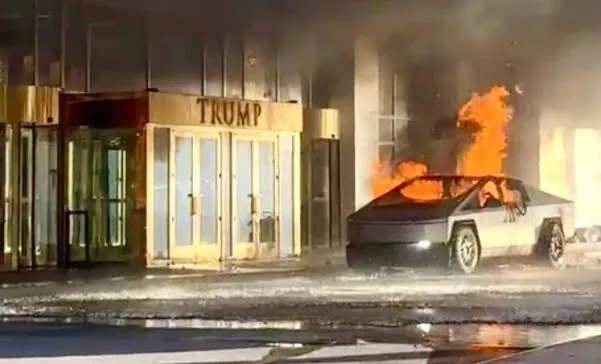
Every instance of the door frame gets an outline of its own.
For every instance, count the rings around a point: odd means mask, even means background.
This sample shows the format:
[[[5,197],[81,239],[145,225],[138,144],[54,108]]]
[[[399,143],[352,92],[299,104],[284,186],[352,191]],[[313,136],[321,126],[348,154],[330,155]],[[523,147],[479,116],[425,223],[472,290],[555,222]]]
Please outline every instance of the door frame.
[[[279,173],[279,140],[277,134],[271,133],[232,133],[231,150],[231,194],[232,198],[231,211],[232,232],[231,247],[231,256],[236,260],[274,259],[279,257],[280,246],[279,235],[280,202]],[[238,198],[237,191],[237,141],[248,141],[251,145],[251,189],[251,220],[252,242],[238,240],[237,220],[238,222],[237,203]],[[274,213],[274,242],[260,242],[260,220],[261,202],[259,197],[260,191],[260,169],[259,142],[271,142],[273,147],[273,174],[272,178]],[[271,243],[276,246],[271,251],[264,246]],[[261,254],[266,251],[270,254]]]
[[[222,155],[221,151],[222,141],[222,134],[218,131],[213,132],[183,127],[170,128],[169,175],[169,218],[169,244],[169,260],[173,262],[208,263],[219,263],[223,258],[222,217],[223,212],[222,201]],[[176,156],[175,141],[177,137],[191,138],[192,144],[192,150],[191,171],[192,175],[191,208],[195,210],[191,220],[191,241],[189,246],[178,246],[175,239],[176,235],[175,204],[176,191],[174,187],[177,179],[175,170]],[[201,231],[200,220],[201,196],[200,185],[201,173],[199,168],[201,163],[200,148],[200,143],[203,139],[214,140],[216,144],[216,194],[215,199],[217,206],[216,227],[216,242],[212,243],[200,241]]]

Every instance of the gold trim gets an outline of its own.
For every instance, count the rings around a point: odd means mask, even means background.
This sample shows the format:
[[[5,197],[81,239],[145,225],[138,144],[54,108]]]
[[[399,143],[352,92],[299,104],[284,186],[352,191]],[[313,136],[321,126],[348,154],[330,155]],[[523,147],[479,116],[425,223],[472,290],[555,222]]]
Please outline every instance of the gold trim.
[[[258,130],[302,132],[303,119],[302,106],[298,104],[266,102],[233,99],[215,98],[163,93],[149,93],[148,97],[149,107],[149,118],[148,122],[163,125],[179,125],[213,127],[217,127],[232,131],[237,130]]]
[[[146,217],[146,261],[147,265],[151,265],[154,260],[155,235],[154,196],[155,189],[154,182],[154,165],[155,161],[154,154],[155,153],[154,146],[154,133],[155,129],[153,125],[147,125],[145,134],[146,142],[146,191],[146,209],[145,213]]]
[[[23,123],[21,122],[40,124],[54,124],[58,122],[59,110],[59,89],[50,87],[21,86],[9,85],[0,85],[0,123]]]
[[[310,140],[319,139],[332,139],[336,140],[340,138],[339,111],[335,109],[305,109],[303,114],[304,122],[304,133]]]

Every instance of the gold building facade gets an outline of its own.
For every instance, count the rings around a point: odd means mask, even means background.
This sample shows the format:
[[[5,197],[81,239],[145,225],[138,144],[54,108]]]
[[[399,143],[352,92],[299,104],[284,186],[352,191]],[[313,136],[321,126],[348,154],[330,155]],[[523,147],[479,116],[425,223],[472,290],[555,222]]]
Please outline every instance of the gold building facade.
[[[0,208],[1,266],[5,270],[106,264],[227,266],[230,261],[279,259],[341,246],[341,233],[339,144],[341,133],[321,135],[306,111],[313,106],[328,107],[327,103],[314,102],[311,62],[304,59],[310,39],[302,27],[257,27],[252,19],[235,27],[181,19],[181,14],[123,7],[112,1],[88,2],[77,0],[7,0],[0,8],[0,124],[0,194],[5,200]],[[225,7],[221,15],[232,16]]]
[[[65,95],[63,105],[66,134],[66,191],[70,261],[88,260],[93,262],[118,261],[140,262],[149,266],[181,266],[190,265],[222,268],[230,262],[249,260],[270,260],[300,255],[300,134],[302,130],[302,107],[296,104],[251,101],[162,93],[150,92],[86,95]]]
[[[2,250],[0,257],[0,270],[25,269],[56,265],[58,240],[56,207],[58,194],[57,175],[57,125],[59,109],[59,90],[55,88],[23,86],[11,86],[1,85],[0,90],[0,195],[2,199],[0,206],[0,235]]]

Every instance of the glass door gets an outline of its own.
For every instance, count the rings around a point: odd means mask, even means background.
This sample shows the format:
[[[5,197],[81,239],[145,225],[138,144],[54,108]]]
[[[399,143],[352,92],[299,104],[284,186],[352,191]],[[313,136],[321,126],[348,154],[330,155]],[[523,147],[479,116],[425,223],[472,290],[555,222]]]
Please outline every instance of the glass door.
[[[41,126],[34,129],[35,144],[33,149],[34,157],[32,178],[33,192],[33,218],[32,229],[33,239],[35,246],[35,263],[39,266],[51,266],[56,264],[57,254],[57,153],[57,132],[56,127],[43,127]]]
[[[11,250],[12,251],[10,235],[10,212],[11,205],[10,192],[11,188],[10,177],[10,159],[11,155],[10,140],[11,129],[5,124],[1,124],[0,129],[0,195],[2,199],[0,206],[0,236],[2,239],[2,254],[0,254],[0,266],[3,270],[12,268]]]
[[[171,195],[170,211],[171,221],[170,257],[174,261],[194,261],[196,258],[194,250],[193,235],[193,218],[196,214],[196,205],[193,179],[195,166],[194,161],[194,136],[190,133],[180,133],[172,132],[171,137],[172,154],[171,159],[170,191]]]
[[[19,247],[18,254],[19,256],[18,263],[20,267],[32,267],[36,264],[34,255],[38,255],[40,251],[33,243],[32,235],[33,189],[33,181],[32,177],[33,169],[33,128],[22,128],[21,131],[19,147],[19,165],[18,200],[19,200],[17,210],[20,217],[19,222]]]
[[[184,263],[218,263],[222,255],[220,232],[221,213],[220,206],[220,177],[221,173],[220,152],[220,134],[203,134],[173,131],[171,135],[172,150],[171,155],[170,195],[171,236],[170,243],[170,255],[172,261]]]
[[[222,255],[221,232],[221,177],[221,155],[220,150],[221,146],[219,134],[200,134],[196,140],[196,144],[197,148],[195,154],[197,158],[195,162],[195,178],[194,182],[197,189],[197,203],[198,207],[197,214],[197,219],[194,223],[197,228],[196,231],[198,235],[197,256],[197,262],[205,262],[212,263],[220,261]]]
[[[233,137],[233,160],[232,164],[234,240],[232,250],[232,254],[235,259],[267,259],[279,257],[279,245],[277,237],[278,213],[278,195],[276,190],[277,170],[277,144],[275,138],[237,136]]]

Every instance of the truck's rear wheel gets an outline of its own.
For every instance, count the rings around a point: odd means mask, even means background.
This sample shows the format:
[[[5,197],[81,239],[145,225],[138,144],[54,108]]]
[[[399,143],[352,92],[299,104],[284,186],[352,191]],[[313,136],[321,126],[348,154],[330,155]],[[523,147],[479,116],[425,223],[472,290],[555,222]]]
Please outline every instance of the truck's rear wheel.
[[[559,223],[555,222],[550,222],[546,229],[543,244],[547,262],[552,268],[559,269],[565,267],[565,261],[564,257],[566,241],[563,231]]]

